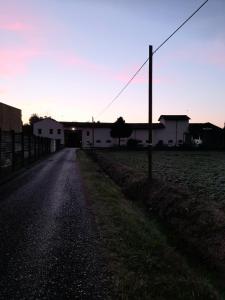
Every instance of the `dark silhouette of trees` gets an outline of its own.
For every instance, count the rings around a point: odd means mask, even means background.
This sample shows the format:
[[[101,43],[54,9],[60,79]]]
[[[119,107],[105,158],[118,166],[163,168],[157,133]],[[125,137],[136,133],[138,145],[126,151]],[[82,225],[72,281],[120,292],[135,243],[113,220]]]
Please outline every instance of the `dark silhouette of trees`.
[[[29,124],[32,125],[37,122],[45,118],[41,117],[39,117],[38,114],[34,113],[34,115],[33,113],[29,119]]]
[[[111,137],[116,138],[118,138],[118,143],[119,147],[120,145],[121,138],[126,138],[130,136],[132,132],[132,129],[130,125],[125,123],[125,120],[121,117],[119,117],[115,123],[113,123],[111,130]]]
[[[32,125],[37,122],[41,120],[43,120],[47,118],[51,118],[51,116],[47,116],[41,117],[37,114],[35,113],[33,113],[29,119],[29,124]]]

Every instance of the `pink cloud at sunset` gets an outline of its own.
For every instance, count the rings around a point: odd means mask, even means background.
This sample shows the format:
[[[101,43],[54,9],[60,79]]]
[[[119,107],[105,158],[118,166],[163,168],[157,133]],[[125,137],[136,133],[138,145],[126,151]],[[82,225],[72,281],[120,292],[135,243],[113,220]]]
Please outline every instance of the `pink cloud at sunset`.
[[[85,70],[90,71],[99,75],[103,75],[104,76],[108,74],[110,72],[108,68],[102,65],[96,63],[92,61],[77,54],[63,53],[59,53],[55,55],[56,60],[66,67],[80,67],[84,69]]]
[[[36,24],[35,17],[33,21],[30,20],[31,16],[26,20],[26,16],[19,14],[15,14],[4,16],[0,22],[0,31],[3,31],[7,36],[6,43],[3,44],[0,49],[0,76],[9,78],[14,77],[19,75],[23,75],[28,72],[30,63],[37,58],[41,56],[46,52],[45,49],[46,47],[41,35],[40,33],[44,30]],[[11,44],[11,40],[14,41],[16,35],[10,35],[12,33],[17,35],[16,44],[15,42]],[[24,19],[25,21],[20,21]]]
[[[0,75],[8,77],[13,76],[20,74],[24,74],[24,73],[27,69],[28,65],[31,61],[34,58],[40,55],[41,53],[39,49],[25,48],[18,48],[16,49],[0,50]]]
[[[33,28],[29,25],[25,23],[17,21],[18,22],[6,22],[4,23],[0,22],[0,30],[4,30],[8,31],[19,32],[28,31],[32,29]]]
[[[81,68],[86,71],[90,72],[95,75],[114,81],[120,82],[124,84],[128,82],[128,80],[132,77],[139,67],[138,65],[131,67],[123,67],[121,71],[116,71],[115,69],[95,63],[89,60],[78,55],[65,55],[59,54],[55,56],[56,61],[62,63],[64,67],[76,67]],[[147,73],[142,74],[141,72],[131,81],[136,84],[147,84],[148,82]],[[155,84],[168,83],[174,83],[174,79],[165,77],[158,77],[153,79]]]
[[[57,24],[49,23],[45,19],[42,25],[42,20],[30,14],[23,13],[20,11],[16,14],[14,10],[14,14],[4,16],[0,22],[0,30],[12,32],[17,34],[19,38],[17,46],[3,46],[0,51],[0,75],[8,78],[26,74],[29,70],[30,63],[41,56],[46,60],[53,63],[57,66],[64,68],[75,68],[79,71],[87,72],[93,76],[107,79],[112,82],[126,83],[135,72],[139,66],[135,65],[130,67],[126,66],[122,67],[118,66],[117,68],[99,63],[75,53],[68,48],[62,49],[60,46],[58,50],[54,45],[55,41],[52,37],[58,29]],[[146,84],[147,80],[146,75],[141,72],[133,81],[134,84]],[[168,82],[169,79],[165,78],[157,78],[153,80],[158,84]],[[50,43],[52,39],[53,44]]]

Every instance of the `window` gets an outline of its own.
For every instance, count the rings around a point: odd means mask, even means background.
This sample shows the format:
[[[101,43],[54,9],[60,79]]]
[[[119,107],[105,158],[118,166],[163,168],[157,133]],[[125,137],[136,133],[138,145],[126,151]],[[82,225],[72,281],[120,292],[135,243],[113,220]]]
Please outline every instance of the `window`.
[[[88,131],[86,132],[87,136],[90,136],[90,132]]]
[[[106,143],[111,143],[111,140],[106,140]]]
[[[53,134],[53,129],[49,129],[49,134]]]
[[[182,142],[181,138],[178,142],[179,144],[183,144],[183,140]]]
[[[101,140],[96,140],[96,143],[101,143]]]
[[[173,140],[168,140],[168,143],[171,144],[173,143]]]
[[[42,134],[42,129],[39,128],[38,130],[38,134]]]
[[[60,134],[61,134],[61,129],[57,129],[57,133]]]

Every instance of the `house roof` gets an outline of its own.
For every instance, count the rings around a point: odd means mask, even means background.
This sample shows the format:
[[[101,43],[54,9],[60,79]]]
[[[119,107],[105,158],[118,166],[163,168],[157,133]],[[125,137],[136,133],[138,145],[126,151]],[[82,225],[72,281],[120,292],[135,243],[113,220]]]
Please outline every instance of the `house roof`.
[[[197,131],[211,129],[218,130],[222,130],[221,128],[209,122],[205,122],[207,123],[190,123],[189,126],[189,130],[193,132],[193,131]]]
[[[190,118],[186,115],[161,115],[158,120],[159,122],[162,118],[166,120],[167,120],[171,121],[169,120],[173,121],[176,120],[174,121],[181,120],[189,120]]]
[[[114,123],[97,122],[91,123],[93,122],[60,122],[66,129],[66,127],[70,127],[89,128],[111,128],[113,124]],[[148,129],[148,123],[125,123],[128,124],[133,128],[131,129]],[[152,125],[153,129],[163,129],[165,126],[163,124],[159,123],[153,123]]]
[[[46,117],[42,119],[35,122],[34,124],[37,124],[43,122],[47,120],[50,120],[56,123],[60,124],[60,122],[59,122],[54,119],[50,117]]]
[[[127,123],[130,124],[133,129],[147,129],[149,128],[149,124],[147,123]],[[159,123],[153,123],[152,126],[153,129],[162,129],[166,127],[163,124]]]
[[[94,125],[94,128],[107,128],[112,126],[112,123],[108,123],[94,122],[95,123],[89,122],[59,122],[65,127],[73,127],[77,128],[75,127],[86,128],[92,128]]]

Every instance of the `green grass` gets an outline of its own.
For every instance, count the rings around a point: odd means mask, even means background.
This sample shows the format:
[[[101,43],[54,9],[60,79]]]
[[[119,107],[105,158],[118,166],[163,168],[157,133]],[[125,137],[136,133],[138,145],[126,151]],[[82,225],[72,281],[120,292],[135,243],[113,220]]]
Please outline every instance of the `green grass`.
[[[79,159],[84,183],[89,195],[90,201],[101,236],[105,252],[106,258],[109,263],[109,268],[112,274],[113,299],[151,299],[158,300],[165,299],[169,300],[184,299],[220,299],[216,294],[214,289],[206,278],[192,270],[184,258],[177,253],[176,250],[169,245],[165,236],[160,230],[155,221],[146,216],[140,207],[125,198],[120,189],[90,158],[86,156],[84,152],[79,151]]]
[[[156,178],[180,187],[185,191],[192,195],[192,197],[198,199],[202,198],[206,201],[215,201],[225,205],[225,153],[217,151],[200,152],[194,151],[155,151],[153,154],[153,176]],[[126,165],[140,172],[147,173],[147,153],[143,151],[108,151],[106,155],[116,161]]]

